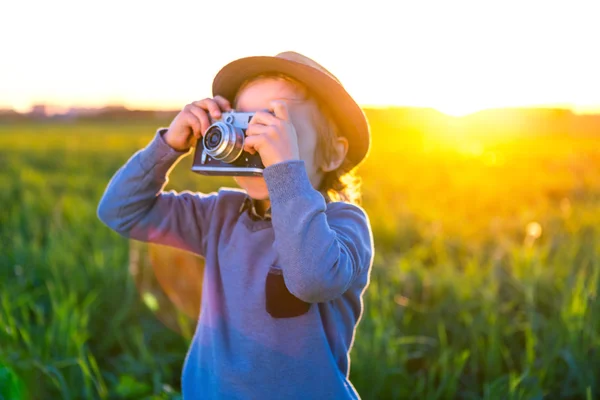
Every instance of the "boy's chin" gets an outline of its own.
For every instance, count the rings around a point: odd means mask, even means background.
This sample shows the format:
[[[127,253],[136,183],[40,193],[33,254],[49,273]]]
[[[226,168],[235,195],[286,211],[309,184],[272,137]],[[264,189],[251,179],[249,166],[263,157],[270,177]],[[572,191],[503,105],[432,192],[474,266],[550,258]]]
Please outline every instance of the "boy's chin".
[[[264,178],[260,177],[250,177],[241,176],[233,178],[239,186],[247,192],[250,197],[256,200],[267,200],[269,197],[268,189]]]

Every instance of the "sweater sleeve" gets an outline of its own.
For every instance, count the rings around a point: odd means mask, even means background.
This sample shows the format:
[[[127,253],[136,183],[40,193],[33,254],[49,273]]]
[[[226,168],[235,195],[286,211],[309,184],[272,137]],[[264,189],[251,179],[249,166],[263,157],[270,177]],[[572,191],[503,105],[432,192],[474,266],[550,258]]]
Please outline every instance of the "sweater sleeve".
[[[264,175],[269,191],[276,248],[287,289],[298,298],[307,302],[323,302],[332,300],[340,296],[351,287],[357,277],[371,267],[373,254],[373,242],[371,230],[367,215],[361,208],[347,203],[338,203],[328,211],[324,196],[312,187],[303,161],[289,161],[270,166],[264,170]]]
[[[128,238],[170,246],[204,255],[205,247],[203,233],[207,231],[209,218],[215,203],[216,194],[203,194],[186,191],[178,193],[174,191],[164,192],[163,189],[168,182],[168,174],[180,159],[189,153],[176,151],[165,142],[162,135],[166,130],[161,128],[147,146],[137,152],[117,171],[108,184],[98,206],[97,215],[103,223],[121,235]]]

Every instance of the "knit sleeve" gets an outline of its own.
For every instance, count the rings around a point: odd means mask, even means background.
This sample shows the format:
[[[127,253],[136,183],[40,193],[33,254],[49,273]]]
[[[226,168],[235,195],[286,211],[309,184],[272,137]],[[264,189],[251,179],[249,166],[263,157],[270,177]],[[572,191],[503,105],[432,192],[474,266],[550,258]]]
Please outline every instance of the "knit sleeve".
[[[166,245],[204,255],[205,249],[205,241],[204,234],[207,230],[208,222],[216,200],[216,194],[203,194],[186,191],[178,193],[174,191],[162,191],[168,182],[169,173],[179,160],[189,153],[174,150],[165,142],[162,136],[166,130],[158,131],[152,140],[145,148],[138,151],[117,171],[108,184],[98,206],[97,213],[100,220],[106,225],[124,237],[142,241]]]
[[[345,203],[338,203],[328,211],[324,197],[312,187],[303,161],[289,161],[273,165],[265,169],[264,176],[268,187],[271,203],[273,226],[275,233],[275,244],[287,288],[295,296],[307,302],[323,302],[337,298],[347,291],[359,276],[371,267],[373,255],[373,240],[369,221],[367,215],[360,207]]]

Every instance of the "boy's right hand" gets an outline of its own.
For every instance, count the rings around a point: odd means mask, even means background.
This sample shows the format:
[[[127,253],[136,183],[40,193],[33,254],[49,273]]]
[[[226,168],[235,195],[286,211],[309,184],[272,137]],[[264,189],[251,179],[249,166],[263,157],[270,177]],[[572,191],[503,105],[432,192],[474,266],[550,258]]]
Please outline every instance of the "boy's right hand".
[[[213,97],[193,102],[185,106],[181,112],[174,118],[167,131],[163,136],[164,140],[169,146],[178,151],[188,151],[194,144],[206,131],[211,124],[211,119],[215,120],[220,118],[222,112],[231,111],[231,106],[228,100],[220,96]]]

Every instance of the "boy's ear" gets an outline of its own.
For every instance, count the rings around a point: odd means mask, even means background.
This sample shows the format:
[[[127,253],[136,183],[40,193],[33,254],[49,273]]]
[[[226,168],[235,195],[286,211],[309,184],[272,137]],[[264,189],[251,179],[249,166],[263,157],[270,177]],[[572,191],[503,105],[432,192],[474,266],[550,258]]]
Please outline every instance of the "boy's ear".
[[[333,149],[334,153],[330,159],[329,162],[325,162],[321,165],[321,169],[325,172],[333,171],[340,167],[345,158],[347,154],[349,145],[348,140],[344,137],[337,137]]]

